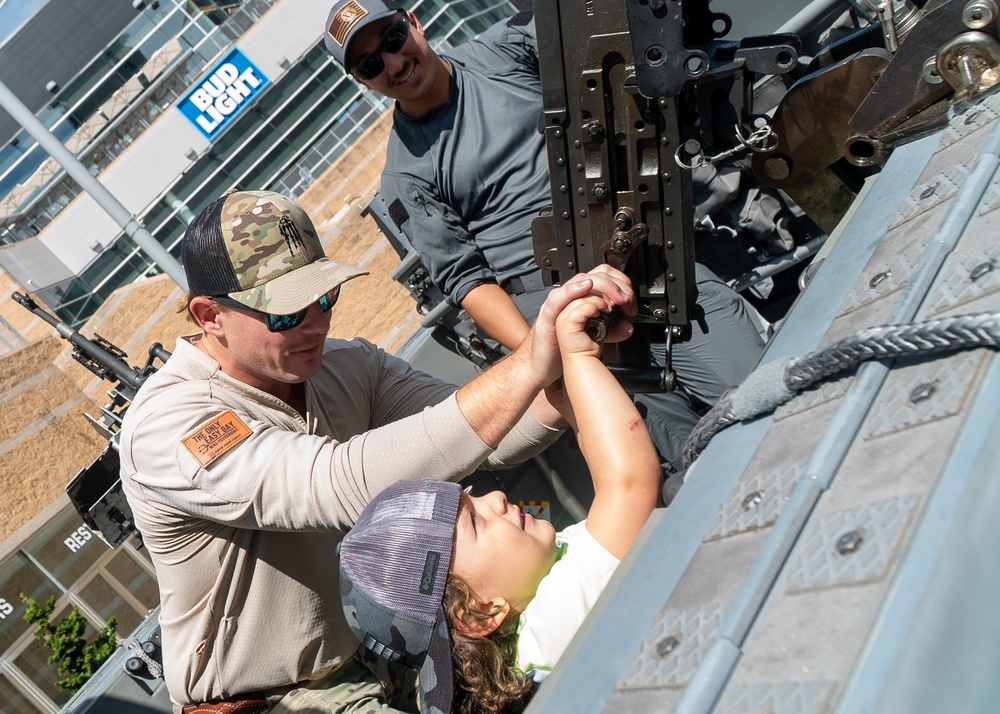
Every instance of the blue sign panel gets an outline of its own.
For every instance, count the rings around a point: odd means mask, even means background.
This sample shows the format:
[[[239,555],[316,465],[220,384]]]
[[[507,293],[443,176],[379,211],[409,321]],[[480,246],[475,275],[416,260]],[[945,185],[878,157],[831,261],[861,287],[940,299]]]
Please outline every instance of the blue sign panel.
[[[207,139],[211,139],[251,101],[269,83],[269,79],[237,48],[233,48],[197,86],[190,90],[176,105],[188,120],[198,128]]]

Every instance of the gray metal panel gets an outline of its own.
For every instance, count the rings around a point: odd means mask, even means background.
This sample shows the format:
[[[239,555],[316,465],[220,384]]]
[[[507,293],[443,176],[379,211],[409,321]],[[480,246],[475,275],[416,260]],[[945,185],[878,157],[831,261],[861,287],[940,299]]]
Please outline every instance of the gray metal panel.
[[[0,265],[26,289],[33,291],[41,290],[73,277],[74,275],[44,243],[36,238],[9,245],[0,249]]]
[[[530,706],[529,712],[551,712],[648,711],[651,701],[665,702],[663,693],[647,692],[633,696],[615,695],[614,685],[639,648],[650,625],[676,588],[694,557],[721,504],[760,445],[771,424],[770,417],[719,434],[689,473],[689,479],[667,511],[655,514],[641,537],[546,683]],[[850,285],[877,247],[871,236],[884,233],[901,201],[909,194],[923,167],[927,164],[938,141],[934,136],[898,148],[845,231],[798,302],[795,310],[773,339],[762,362],[813,350],[820,342]]]
[[[37,112],[53,99],[44,86],[52,79],[63,87],[111,42],[138,15],[129,1],[107,2],[100,0],[49,0],[0,49],[0,78],[33,112]],[[0,144],[5,143],[21,129],[5,111],[0,109]]]

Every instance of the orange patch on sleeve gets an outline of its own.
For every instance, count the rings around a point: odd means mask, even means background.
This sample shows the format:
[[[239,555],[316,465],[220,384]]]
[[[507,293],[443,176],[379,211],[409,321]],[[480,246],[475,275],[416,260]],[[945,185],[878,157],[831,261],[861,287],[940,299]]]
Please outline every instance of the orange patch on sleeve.
[[[198,427],[193,433],[182,439],[182,443],[204,468],[252,435],[251,430],[232,410],[228,410]]]

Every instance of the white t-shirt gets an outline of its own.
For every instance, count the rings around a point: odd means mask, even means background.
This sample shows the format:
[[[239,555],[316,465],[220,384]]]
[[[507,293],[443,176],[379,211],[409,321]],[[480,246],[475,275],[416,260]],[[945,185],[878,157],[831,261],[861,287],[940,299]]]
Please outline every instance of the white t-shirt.
[[[595,540],[582,521],[557,534],[556,542],[561,554],[551,570],[542,580],[535,596],[520,617],[518,635],[518,666],[527,673],[530,669],[549,670],[554,666],[603,590],[620,561]]]

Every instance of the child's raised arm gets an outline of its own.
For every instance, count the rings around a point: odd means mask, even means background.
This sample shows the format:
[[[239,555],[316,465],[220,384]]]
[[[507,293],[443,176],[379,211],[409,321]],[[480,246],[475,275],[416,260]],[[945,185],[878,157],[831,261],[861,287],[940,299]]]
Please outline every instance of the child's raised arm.
[[[610,310],[612,306],[604,296],[592,295],[575,301],[558,316],[556,327],[563,367],[563,381],[573,412],[567,416],[577,433],[579,442],[592,474],[595,488],[595,498],[589,512],[586,527],[600,544],[619,559],[627,552],[658,501],[661,484],[661,471],[659,459],[643,421],[630,398],[600,360],[601,345],[593,341],[585,332],[586,321]]]

